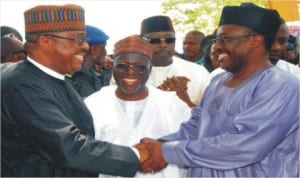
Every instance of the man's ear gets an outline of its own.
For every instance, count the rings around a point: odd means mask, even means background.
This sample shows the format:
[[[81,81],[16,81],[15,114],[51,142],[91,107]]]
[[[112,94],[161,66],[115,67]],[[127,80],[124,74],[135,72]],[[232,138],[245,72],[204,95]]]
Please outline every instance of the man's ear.
[[[54,41],[55,40],[53,40],[50,38],[46,36],[42,35],[39,37],[38,36],[37,42],[38,46],[43,50],[47,50],[45,51],[51,50],[51,47]]]

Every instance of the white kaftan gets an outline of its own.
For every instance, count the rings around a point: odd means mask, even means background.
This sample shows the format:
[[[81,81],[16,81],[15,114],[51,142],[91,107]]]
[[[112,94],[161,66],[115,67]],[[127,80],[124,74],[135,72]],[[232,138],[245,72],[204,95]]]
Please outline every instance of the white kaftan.
[[[173,57],[173,62],[171,65],[167,66],[160,67],[152,66],[152,70],[150,74],[148,79],[147,84],[157,87],[162,84],[164,80],[173,76],[184,76],[190,79],[188,83],[188,93],[192,102],[197,105],[200,101],[205,90],[206,84],[209,79],[209,72],[201,65],[196,64],[182,59],[177,57]]]
[[[141,138],[147,137],[158,138],[164,135],[169,134],[179,129],[180,123],[189,119],[191,110],[182,100],[178,98],[175,92],[168,92],[160,90],[151,86],[148,86],[149,94],[147,98],[139,101],[124,101],[116,97],[115,92],[117,87],[115,84],[101,88],[101,91],[96,92],[85,99],[85,102],[94,119],[95,135],[96,139],[126,146],[131,146],[139,142]],[[174,178],[179,177],[182,172],[177,166],[169,164],[163,171],[152,174],[145,174],[138,172],[135,177],[168,178]],[[100,175],[100,177],[111,177],[107,175]]]
[[[295,65],[288,62],[284,60],[279,60],[276,65],[276,66],[280,68],[281,70],[286,71],[292,74],[298,78],[300,81],[300,68]]]

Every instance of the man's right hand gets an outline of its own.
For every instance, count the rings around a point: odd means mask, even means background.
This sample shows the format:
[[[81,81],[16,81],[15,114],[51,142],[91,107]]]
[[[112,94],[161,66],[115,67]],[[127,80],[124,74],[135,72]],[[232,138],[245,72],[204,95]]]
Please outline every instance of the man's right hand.
[[[150,155],[149,151],[148,150],[144,144],[137,144],[132,147],[134,147],[139,151],[140,159],[140,163],[146,162],[144,161],[148,159],[149,159]]]
[[[150,157],[143,162],[142,163],[140,167],[140,171],[143,172],[149,172],[153,173],[157,171],[159,171],[167,166],[167,163],[163,157],[162,152],[162,147],[163,143],[157,140],[148,138],[145,138],[141,140],[141,144],[145,145],[150,153]]]

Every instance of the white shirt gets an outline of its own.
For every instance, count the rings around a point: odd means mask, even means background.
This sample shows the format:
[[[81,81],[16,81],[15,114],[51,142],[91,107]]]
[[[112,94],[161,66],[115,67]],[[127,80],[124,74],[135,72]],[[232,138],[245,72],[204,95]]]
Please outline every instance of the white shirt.
[[[283,70],[288,72],[292,74],[298,78],[300,81],[300,68],[295,65],[288,62],[284,60],[279,60],[276,65],[278,67]]]
[[[156,138],[169,134],[178,130],[181,122],[188,120],[191,114],[191,109],[177,96],[175,92],[168,92],[160,90],[151,86],[148,86],[149,94],[147,98],[137,101],[125,101],[116,97],[115,93],[117,86],[115,85],[111,85],[102,88],[85,99],[85,102],[94,119],[95,134],[95,138],[103,141],[107,141],[126,146],[131,146],[137,143],[139,143],[140,139],[145,137]],[[175,165],[169,165],[161,171],[154,174],[146,174],[138,172],[135,177],[168,178],[172,178],[181,177],[181,170]],[[108,175],[100,175],[100,177],[108,177]]]
[[[171,65],[167,66],[158,67],[156,66],[152,66],[152,70],[148,79],[147,84],[157,87],[162,84],[164,80],[173,76],[184,76],[190,79],[188,83],[188,93],[192,102],[195,104],[199,104],[200,101],[205,90],[206,84],[209,79],[209,73],[205,68],[204,66],[190,62],[174,56],[173,58],[173,62]]]

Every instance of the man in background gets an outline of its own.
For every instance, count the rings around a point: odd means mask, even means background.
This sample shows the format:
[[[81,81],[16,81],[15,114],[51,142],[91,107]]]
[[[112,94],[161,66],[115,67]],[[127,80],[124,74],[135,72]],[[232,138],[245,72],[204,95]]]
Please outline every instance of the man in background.
[[[183,41],[183,53],[182,57],[187,60],[198,64],[202,64],[205,62],[202,60],[203,53],[201,49],[201,42],[205,35],[202,32],[194,30],[195,31],[191,31],[186,34]]]
[[[1,37],[13,37],[21,41],[22,42],[23,42],[23,38],[19,31],[18,32],[15,28],[8,26],[1,26],[0,29],[1,33],[0,31]]]
[[[94,92],[99,90],[103,87],[105,82],[104,79],[108,80],[106,75],[109,75],[109,81],[111,76],[111,71],[109,68],[107,72],[103,72],[103,68],[101,71],[96,71],[96,65],[102,66],[104,62],[107,53],[106,50],[106,43],[109,38],[107,34],[100,29],[94,26],[86,25],[86,36],[89,44],[89,48],[87,52],[84,57],[82,64],[81,70],[71,75],[70,79],[72,84],[78,93],[83,97],[87,97]]]
[[[1,40],[1,63],[16,62],[26,59],[27,55],[26,51],[24,50],[24,46],[22,42],[19,40],[13,37],[2,37]]]
[[[271,63],[272,63],[281,69],[290,73],[294,75],[299,79],[300,79],[300,68],[293,64],[286,61],[285,56],[286,53],[288,48],[289,34],[288,27],[284,19],[282,18],[280,18],[280,26],[277,32],[275,37],[274,42],[272,45],[270,55],[270,59]]]
[[[3,36],[5,37],[1,37],[1,74],[3,74],[8,71],[11,70],[16,63],[17,62],[24,60],[27,56],[27,52],[25,51],[23,42],[18,39],[13,35]]]
[[[193,107],[199,103],[201,99],[204,92],[209,73],[203,66],[196,64],[174,56],[175,50],[175,40],[176,42],[175,33],[171,19],[167,16],[154,16],[146,18],[142,22],[140,35],[150,43],[154,50],[152,62],[152,70],[147,83],[153,86],[158,87],[163,90],[170,91],[176,91],[179,97],[184,101],[191,107]],[[182,89],[187,90],[187,96],[182,93]]]
[[[297,41],[300,41],[296,38],[299,38],[299,34],[298,37],[295,36],[291,34],[289,34],[289,36],[288,45],[286,50],[284,54],[284,60],[286,60],[286,61],[299,67],[300,67],[299,64],[300,60],[299,57],[299,53]]]

